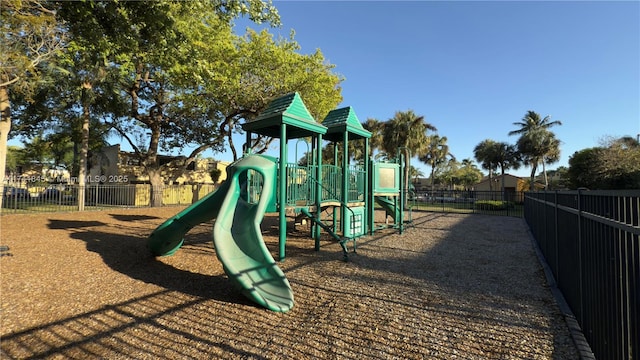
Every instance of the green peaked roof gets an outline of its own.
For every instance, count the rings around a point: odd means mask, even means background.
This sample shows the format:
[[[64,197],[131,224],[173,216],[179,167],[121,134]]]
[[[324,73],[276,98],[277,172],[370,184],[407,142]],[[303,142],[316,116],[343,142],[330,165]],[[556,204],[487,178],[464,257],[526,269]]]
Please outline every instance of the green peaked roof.
[[[268,105],[266,109],[259,114],[255,120],[242,124],[243,130],[280,139],[280,129],[282,125],[287,125],[286,131],[288,139],[311,136],[317,134],[325,134],[327,130],[326,127],[316,122],[313,117],[309,112],[298,93],[294,92],[275,99]]]
[[[338,141],[342,140],[345,132],[348,132],[351,139],[367,138],[371,138],[371,133],[363,128],[352,107],[345,107],[343,108],[335,109],[329,112],[323,121],[322,124],[328,128],[327,134],[325,138],[332,141]]]

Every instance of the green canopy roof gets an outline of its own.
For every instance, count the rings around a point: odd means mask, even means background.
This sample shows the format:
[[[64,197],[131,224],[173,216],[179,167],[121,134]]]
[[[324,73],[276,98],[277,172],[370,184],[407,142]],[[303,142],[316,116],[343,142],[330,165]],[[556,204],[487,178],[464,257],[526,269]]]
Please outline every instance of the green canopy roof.
[[[275,138],[280,138],[281,134],[280,130],[283,125],[286,125],[287,138],[292,139],[311,136],[319,134],[324,134],[328,131],[326,127],[316,122],[304,104],[299,94],[294,92],[275,99],[271,102],[265,110],[261,112],[255,120],[246,123],[242,125],[243,129],[250,132]]]
[[[324,138],[331,141],[339,141],[343,140],[345,131],[347,132],[350,140],[351,139],[371,138],[371,133],[363,128],[352,107],[345,107],[330,111],[323,121],[322,124],[328,128],[326,136]]]

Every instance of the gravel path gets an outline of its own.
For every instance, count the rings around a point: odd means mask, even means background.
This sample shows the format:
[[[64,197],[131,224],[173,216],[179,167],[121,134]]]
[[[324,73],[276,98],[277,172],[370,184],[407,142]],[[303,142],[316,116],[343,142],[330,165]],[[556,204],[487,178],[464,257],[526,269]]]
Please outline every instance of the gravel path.
[[[578,359],[578,354],[562,316],[552,296],[534,252],[524,222],[518,218],[414,212],[414,226],[401,235],[389,229],[358,240],[358,253],[344,263],[339,245],[326,238],[320,252],[313,251],[313,242],[302,229],[289,229],[286,260],[280,264],[294,289],[296,305],[289,313],[275,313],[253,305],[231,287],[211,245],[211,224],[200,225],[187,234],[184,247],[173,256],[154,259],[145,248],[145,239],[154,228],[181,209],[177,208],[116,210],[95,212],[0,216],[0,244],[8,246],[10,255],[0,257],[1,285],[1,318],[0,345],[4,358],[29,359],[159,359],[291,359]],[[277,220],[268,216],[262,224],[266,242],[275,255],[277,247]]]

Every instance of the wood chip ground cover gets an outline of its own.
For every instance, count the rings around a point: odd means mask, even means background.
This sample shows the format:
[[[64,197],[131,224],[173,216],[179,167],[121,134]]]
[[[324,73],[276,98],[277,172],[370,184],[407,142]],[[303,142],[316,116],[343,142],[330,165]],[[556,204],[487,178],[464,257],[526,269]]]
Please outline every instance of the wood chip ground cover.
[[[1,321],[0,344],[3,357],[19,359],[155,359],[160,358],[183,359],[221,358],[229,359],[578,359],[578,354],[564,320],[548,288],[522,219],[479,215],[413,213],[414,224],[401,234],[389,228],[358,240],[358,252],[344,263],[339,245],[326,235],[317,253],[306,229],[288,226],[286,261],[279,263],[295,292],[295,307],[287,313],[274,313],[254,305],[232,288],[216,258],[211,239],[212,224],[201,224],[188,233],[183,248],[171,257],[153,258],[146,248],[146,238],[153,229],[181,209],[177,208],[119,209],[98,212],[7,215],[0,217],[0,243],[9,247],[10,256],[0,257],[1,285]],[[266,244],[276,256],[278,236],[277,219],[267,215],[262,226]]]

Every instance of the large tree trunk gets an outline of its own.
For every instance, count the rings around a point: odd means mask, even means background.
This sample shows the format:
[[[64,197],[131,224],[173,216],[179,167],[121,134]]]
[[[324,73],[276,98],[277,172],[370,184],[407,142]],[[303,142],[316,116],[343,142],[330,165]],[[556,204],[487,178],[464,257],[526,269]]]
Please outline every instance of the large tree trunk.
[[[505,171],[504,167],[501,167],[501,193],[502,201],[506,201],[505,184]]]
[[[6,166],[7,146],[9,132],[11,129],[10,104],[7,87],[0,87],[0,210],[2,207],[2,203],[4,191],[4,186]]]
[[[434,188],[435,184],[434,179],[435,169],[435,165],[432,164],[431,168],[431,172],[430,176],[431,180],[431,196],[434,196]]]
[[[151,188],[150,207],[161,207],[163,203],[162,198],[163,200],[163,191],[164,183],[162,178],[160,169],[149,169],[147,170],[149,177]]]
[[[491,169],[489,169],[489,187],[491,194],[493,191],[493,170]]]
[[[537,170],[537,164],[533,164],[532,167],[532,169],[530,175],[530,191],[534,191],[535,189],[535,174]]]
[[[545,185],[545,190],[548,190],[548,177],[547,175],[545,161],[543,157],[542,164],[544,177]]]
[[[151,136],[148,149],[146,163],[146,168],[151,186],[151,207],[158,207],[162,206],[162,202],[164,182],[161,173],[161,168],[158,162],[158,152],[160,137],[160,121],[153,122],[152,118],[149,127],[151,130]]]
[[[88,101],[88,93],[92,88],[90,83],[84,83],[82,86],[82,102],[83,106],[82,129],[82,136],[80,152],[80,162],[78,174],[78,210],[83,212],[85,205],[85,199],[87,167],[87,161],[89,142],[90,111]]]

